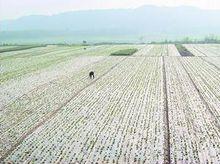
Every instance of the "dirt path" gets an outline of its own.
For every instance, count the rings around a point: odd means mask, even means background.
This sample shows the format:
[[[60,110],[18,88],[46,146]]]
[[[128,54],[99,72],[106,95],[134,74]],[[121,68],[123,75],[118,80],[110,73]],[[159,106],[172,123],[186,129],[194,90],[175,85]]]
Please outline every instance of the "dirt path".
[[[165,139],[164,152],[165,152],[164,163],[167,164],[171,163],[170,154],[170,138],[169,117],[168,105],[168,101],[167,97],[168,97],[167,93],[167,89],[166,74],[165,62],[164,57],[162,57],[163,73],[163,85],[164,101],[164,115],[165,129],[166,127],[165,133],[165,137],[164,135]]]

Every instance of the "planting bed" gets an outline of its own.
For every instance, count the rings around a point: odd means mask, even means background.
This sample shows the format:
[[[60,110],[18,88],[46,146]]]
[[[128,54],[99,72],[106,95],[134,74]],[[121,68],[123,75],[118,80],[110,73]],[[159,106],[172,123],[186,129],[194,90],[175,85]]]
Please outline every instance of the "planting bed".
[[[220,61],[218,55],[219,45],[183,45],[194,56],[184,56],[178,51],[175,45],[109,45],[87,46],[85,50],[83,46],[50,46],[3,53],[0,54],[0,142],[0,163],[91,163],[220,163]],[[137,49],[138,51],[132,55],[126,56],[111,56],[111,53],[127,49]],[[88,75],[90,71],[95,71],[95,79],[91,80]]]

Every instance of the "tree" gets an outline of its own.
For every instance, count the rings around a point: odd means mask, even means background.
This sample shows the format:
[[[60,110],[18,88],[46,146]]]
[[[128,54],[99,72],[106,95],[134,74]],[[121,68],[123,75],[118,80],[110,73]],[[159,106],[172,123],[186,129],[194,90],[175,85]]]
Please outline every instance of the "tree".
[[[211,35],[206,36],[204,40],[206,44],[207,43],[214,43],[218,42],[218,37],[213,34],[209,34]]]
[[[143,44],[145,39],[145,37],[144,36],[140,36],[139,40],[141,44]]]
[[[190,38],[189,37],[185,37],[182,42],[184,43],[188,43],[192,42]]]

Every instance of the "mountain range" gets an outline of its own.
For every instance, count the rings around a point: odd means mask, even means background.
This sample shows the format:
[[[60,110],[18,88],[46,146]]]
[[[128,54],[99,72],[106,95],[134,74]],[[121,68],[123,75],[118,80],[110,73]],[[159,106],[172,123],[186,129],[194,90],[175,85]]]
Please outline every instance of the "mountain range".
[[[189,6],[171,7],[148,6],[150,5],[132,9],[113,9],[99,10],[73,11],[49,16],[43,15],[34,15],[22,17],[18,19],[0,21],[0,41],[12,43],[37,42],[59,43],[66,42],[80,42],[85,39],[89,42],[129,42],[150,41],[154,40],[156,41],[166,39],[176,39],[188,36],[198,38],[210,34],[220,35],[220,10],[205,10]]]

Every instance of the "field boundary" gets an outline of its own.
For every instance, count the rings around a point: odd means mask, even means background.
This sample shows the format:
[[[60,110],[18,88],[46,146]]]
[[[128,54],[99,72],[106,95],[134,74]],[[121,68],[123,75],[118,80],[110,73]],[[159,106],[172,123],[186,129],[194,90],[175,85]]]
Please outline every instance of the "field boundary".
[[[0,162],[5,160],[25,139],[35,131],[42,126],[48,121],[54,117],[57,113],[73,99],[77,96],[84,90],[92,85],[97,81],[102,78],[110,72],[120,64],[126,60],[128,58],[126,57],[114,65],[107,71],[97,78],[95,79],[90,83],[81,89],[72,96],[65,102],[61,105],[55,110],[50,114],[44,118],[44,119],[31,129],[25,134],[19,138],[17,142],[13,145],[11,147],[7,152],[0,157]]]
[[[164,163],[167,164],[171,163],[170,152],[170,138],[169,121],[169,115],[168,102],[167,98],[168,98],[167,90],[166,71],[165,64],[165,60],[163,56],[162,58],[162,65],[163,81],[163,93],[164,97],[163,95],[164,101],[164,116],[165,128],[165,132],[164,136],[165,140],[164,151],[165,154],[164,159]]]

